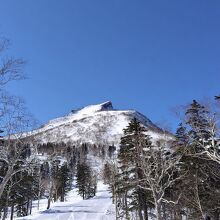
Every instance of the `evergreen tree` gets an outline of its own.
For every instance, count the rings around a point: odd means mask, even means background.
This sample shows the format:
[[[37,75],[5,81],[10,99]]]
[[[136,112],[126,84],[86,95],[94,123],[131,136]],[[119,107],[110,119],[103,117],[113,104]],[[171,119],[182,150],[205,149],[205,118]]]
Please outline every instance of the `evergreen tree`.
[[[124,214],[121,215],[125,215],[126,219],[129,219],[129,212],[136,211],[138,212],[139,218],[140,220],[144,219],[148,219],[148,212],[147,203],[149,202],[147,199],[148,196],[146,191],[141,186],[143,183],[143,174],[141,168],[141,156],[144,152],[144,149],[150,142],[146,134],[145,135],[146,129],[142,126],[140,124],[135,117],[124,130],[124,135],[121,139],[120,149],[118,155],[118,170],[119,168],[117,179],[117,193],[119,196],[119,202],[122,206],[122,210],[124,210]],[[144,212],[144,217],[142,213],[142,212]]]
[[[78,187],[78,193],[84,198],[82,199],[87,199],[92,197],[95,196],[96,192],[96,187],[97,183],[96,181],[96,177],[93,173],[91,168],[90,167],[86,162],[82,162],[77,164],[76,182],[77,189]]]
[[[115,168],[114,164],[107,163],[104,165],[103,172],[103,176],[102,174],[103,178],[104,184],[108,184],[109,186],[110,192],[112,193],[113,205],[115,202],[115,177],[116,173],[114,172]]]
[[[57,174],[56,179],[58,179],[59,184],[58,189],[58,195],[60,198],[61,202],[64,202],[65,196],[68,191],[70,191],[71,187],[71,175],[69,169],[67,165],[67,163],[64,163],[59,169]]]
[[[180,184],[179,189],[182,195],[180,202],[182,205],[182,207],[186,207],[191,211],[188,215],[195,219],[198,218],[206,219],[206,216],[219,216],[219,208],[218,208],[220,204],[218,200],[219,191],[220,187],[219,186],[220,175],[219,171],[220,169],[220,165],[214,161],[210,160],[207,156],[207,153],[213,152],[215,144],[210,143],[217,140],[215,140],[216,137],[212,135],[212,131],[213,127],[210,123],[209,117],[210,113],[206,108],[194,100],[192,104],[190,105],[186,111],[186,121],[187,129],[184,129],[184,132],[178,132],[176,136],[180,148],[179,149],[183,154],[181,162],[179,165],[181,173],[187,173],[184,179],[178,183]],[[218,150],[214,152],[218,155]]]
[[[185,116],[186,114],[186,123],[189,127],[189,133],[188,131],[189,136],[192,140],[193,141],[205,142],[210,138],[209,127],[209,123],[208,119],[209,111],[202,105],[195,100],[191,103],[186,111]]]
[[[176,144],[179,146],[186,146],[186,145],[188,141],[188,137],[186,127],[185,128],[181,122],[178,127],[176,132],[175,137],[177,141]]]

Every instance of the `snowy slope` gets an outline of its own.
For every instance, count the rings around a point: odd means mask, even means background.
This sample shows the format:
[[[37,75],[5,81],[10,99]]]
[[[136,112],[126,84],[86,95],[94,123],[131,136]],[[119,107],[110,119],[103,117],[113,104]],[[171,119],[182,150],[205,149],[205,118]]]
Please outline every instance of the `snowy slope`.
[[[55,143],[62,142],[82,143],[111,144],[118,145],[121,137],[123,133],[123,129],[127,126],[130,120],[135,117],[145,126],[149,129],[150,134],[155,138],[160,138],[163,136],[163,132],[146,117],[138,112],[134,110],[117,110],[113,109],[112,103],[110,101],[96,105],[91,105],[75,111],[72,111],[69,115],[52,120],[40,128],[31,132],[27,133],[27,135],[33,135],[38,142],[57,142]]]
[[[67,197],[67,201],[63,202],[59,202],[53,203],[50,209],[46,211],[46,200],[41,200],[41,209],[45,211],[36,212],[36,210],[32,210],[36,213],[31,216],[24,217],[15,219],[20,220],[59,220],[115,220],[114,207],[112,204],[111,196],[107,189],[107,185],[105,185],[101,182],[98,182],[98,188],[97,195],[93,198],[87,200],[83,200],[77,193],[76,189],[71,190]]]

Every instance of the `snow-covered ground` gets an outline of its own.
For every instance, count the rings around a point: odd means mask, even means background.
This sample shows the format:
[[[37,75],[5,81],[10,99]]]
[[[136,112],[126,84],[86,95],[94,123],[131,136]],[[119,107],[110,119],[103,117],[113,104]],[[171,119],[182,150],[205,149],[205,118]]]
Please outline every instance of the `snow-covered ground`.
[[[114,205],[112,205],[111,195],[108,191],[108,186],[103,184],[102,182],[98,182],[98,188],[97,193],[95,197],[87,200],[83,200],[77,193],[77,189],[75,188],[68,193],[67,197],[65,202],[60,202],[52,203],[50,210],[46,210],[47,202],[46,200],[41,200],[40,207],[40,211],[37,211],[37,202],[34,202],[33,215],[25,217],[15,219],[20,220],[50,220],[114,220],[115,218],[114,209]]]

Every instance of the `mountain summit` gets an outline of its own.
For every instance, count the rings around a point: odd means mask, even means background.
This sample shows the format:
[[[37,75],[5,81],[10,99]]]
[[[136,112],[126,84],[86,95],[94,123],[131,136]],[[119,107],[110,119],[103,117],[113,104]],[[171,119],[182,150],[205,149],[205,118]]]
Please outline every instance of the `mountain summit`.
[[[154,124],[146,117],[140,113],[134,110],[115,110],[113,107],[112,102],[108,101],[103,103],[95,105],[90,105],[85,107],[78,110],[72,110],[71,113],[66,116],[54,119],[50,121],[44,125],[40,128],[29,133],[34,136],[36,141],[40,143],[45,143],[50,142],[54,143],[65,142],[69,142],[74,144],[89,143],[94,144],[113,145],[113,144],[117,146],[120,143],[120,139],[123,134],[123,130],[128,124],[133,117],[137,118],[148,130],[153,139],[159,139],[163,134],[162,130]]]
[[[105,102],[100,104],[94,105],[90,105],[85,107],[78,110],[72,110],[71,113],[75,113],[80,112],[82,114],[89,114],[87,113],[91,114],[92,112],[105,111],[109,110],[113,110],[112,102],[110,101]]]

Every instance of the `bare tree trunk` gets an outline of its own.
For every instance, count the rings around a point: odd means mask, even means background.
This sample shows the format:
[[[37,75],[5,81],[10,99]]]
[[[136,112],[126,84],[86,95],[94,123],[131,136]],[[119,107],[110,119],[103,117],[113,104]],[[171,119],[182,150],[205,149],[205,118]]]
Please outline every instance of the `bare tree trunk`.
[[[55,198],[56,196],[55,201],[59,200],[58,199],[58,189],[56,189],[56,193]]]
[[[148,220],[148,208],[146,202],[143,204],[144,218],[144,220]]]
[[[53,188],[53,183],[50,183],[49,195],[47,209],[49,209],[50,208],[51,200],[53,193],[54,186]]]
[[[48,202],[47,209],[50,209],[51,199],[49,195]]]
[[[206,220],[206,219],[205,215],[203,211],[203,207],[202,207],[199,195],[198,182],[198,171],[196,171],[195,182],[195,190],[196,196],[195,194],[197,204],[199,209],[198,211],[199,211],[201,215],[201,219]]]
[[[126,216],[126,220],[129,220],[129,214],[128,210],[127,197],[127,193],[126,191],[124,199],[125,207]]]
[[[38,193],[38,205],[37,206],[39,211],[40,203],[40,190]]]
[[[162,210],[163,214],[161,215],[163,215],[163,219],[168,219],[167,214],[166,207],[164,203],[162,206]]]
[[[156,219],[159,220],[163,220],[161,213],[161,210],[157,204],[156,209]]]
[[[52,194],[51,190],[53,189],[50,189],[50,191],[48,201],[47,209],[50,209],[51,201]]]
[[[159,220],[163,220],[162,215],[162,209],[161,204],[162,203],[158,202],[157,198],[154,198],[155,203],[155,207],[156,219]]]
[[[4,207],[4,208],[3,212],[4,210],[3,215],[3,219],[1,220],[6,220],[8,212],[8,207]]]
[[[6,186],[8,182],[12,176],[13,172],[13,169],[11,168],[10,167],[7,171],[7,172],[2,181],[0,184],[0,200],[1,198],[3,193]]]
[[[64,199],[65,194],[64,196],[64,190],[65,192],[64,188],[62,188],[61,197],[61,202],[64,202],[65,197]]]
[[[28,216],[30,204],[30,199],[28,198],[26,209],[27,210],[26,213]]]
[[[138,191],[138,211],[139,219],[142,220],[143,220],[142,209],[142,196],[139,188]]]
[[[12,204],[11,209],[11,211],[10,220],[13,220],[14,212],[14,204]]]
[[[31,216],[32,212],[32,198],[30,201],[30,206],[29,213]]]
[[[41,188],[42,180],[40,172],[39,173],[39,181],[38,194],[38,205],[37,206],[39,211],[40,202],[41,190]]]
[[[115,208],[116,216],[116,220],[118,219],[118,206],[117,193],[115,195]]]
[[[10,191],[10,187],[7,191],[6,202],[4,210],[3,219],[6,219],[8,214],[8,206]]]

